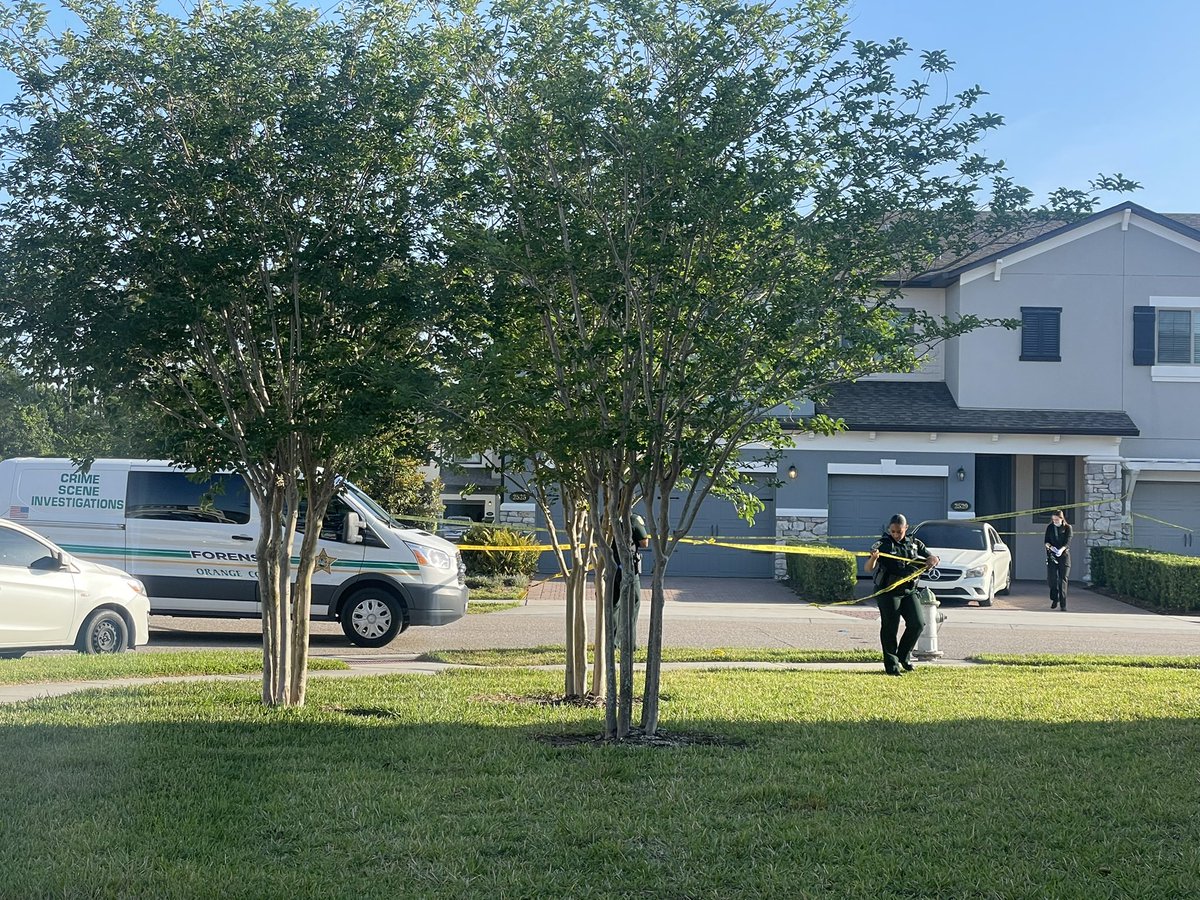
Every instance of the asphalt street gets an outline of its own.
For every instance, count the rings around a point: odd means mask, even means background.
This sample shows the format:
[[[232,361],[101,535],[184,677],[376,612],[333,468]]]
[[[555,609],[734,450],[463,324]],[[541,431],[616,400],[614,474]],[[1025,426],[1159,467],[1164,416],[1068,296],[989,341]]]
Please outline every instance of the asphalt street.
[[[1066,653],[1200,655],[1200,616],[1168,616],[1145,611],[1073,585],[1067,612],[1050,610],[1046,586],[1039,582],[1016,582],[1010,596],[998,598],[991,609],[970,605],[944,605],[940,610],[946,618],[938,633],[939,648],[950,661],[983,653]],[[878,648],[878,614],[872,601],[852,606],[817,606],[800,601],[786,586],[766,579],[668,578],[663,641],[669,646],[841,649]],[[469,615],[447,626],[410,628],[388,646],[374,650],[352,647],[335,623],[313,622],[311,649],[316,656],[404,658],[430,650],[534,647],[563,643],[565,598],[561,580],[536,584],[523,605],[503,611]],[[204,619],[152,616],[148,651],[206,647],[253,647],[261,645],[261,624],[256,620]],[[640,621],[641,643],[646,641],[649,619],[649,591],[645,589]]]

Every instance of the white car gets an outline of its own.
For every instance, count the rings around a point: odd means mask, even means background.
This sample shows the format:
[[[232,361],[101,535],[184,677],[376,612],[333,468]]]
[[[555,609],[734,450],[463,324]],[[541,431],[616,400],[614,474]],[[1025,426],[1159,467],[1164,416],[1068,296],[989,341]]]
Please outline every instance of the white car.
[[[1012,580],[1012,554],[990,523],[962,520],[931,520],[920,523],[911,533],[940,558],[938,566],[918,579],[918,586],[931,589],[939,600],[977,600],[980,606],[991,606],[995,595],[1009,591]]]
[[[34,649],[74,648],[89,654],[120,652],[144,643],[148,636],[149,602],[143,582],[118,569],[77,559],[53,543],[17,523],[0,519],[0,656],[12,658]]]
[[[453,542],[459,542],[476,522],[466,516],[447,516],[442,520],[436,534],[444,539]]]

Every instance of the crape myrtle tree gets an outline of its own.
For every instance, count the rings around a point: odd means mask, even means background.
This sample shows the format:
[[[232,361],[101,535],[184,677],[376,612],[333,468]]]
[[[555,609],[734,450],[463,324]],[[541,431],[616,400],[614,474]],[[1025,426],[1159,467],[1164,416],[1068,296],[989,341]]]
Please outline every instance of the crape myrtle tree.
[[[172,433],[168,453],[175,461],[207,471],[229,468],[244,476],[264,523],[257,550],[264,643],[263,701],[271,706],[304,703],[311,585],[322,519],[343,478],[377,457],[382,442],[419,444],[422,411],[434,386],[437,313],[430,271],[438,259],[429,217],[438,197],[431,160],[438,80],[407,8],[388,2],[349,6],[327,15],[289,3],[196,3],[183,19],[163,14],[154,1],[71,0],[77,27],[54,35],[42,7],[23,1],[0,13],[0,53],[19,83],[19,96],[3,107],[3,161],[0,173],[0,336],[20,365],[102,391],[118,391],[157,410]],[[302,504],[307,515],[297,565],[291,559]]]
[[[462,341],[456,347],[453,382],[446,394],[447,432],[458,436],[464,453],[488,450],[505,461],[501,468],[502,490],[526,492],[540,511],[547,527],[539,542],[549,544],[564,579],[566,591],[564,696],[575,699],[588,693],[586,607],[587,575],[596,558],[592,529],[596,476],[595,460],[582,450],[589,445],[592,413],[580,407],[587,400],[565,385],[565,371],[556,367],[556,349],[546,347],[542,323],[530,317],[513,317],[504,281],[479,292],[480,274],[471,264],[471,251],[461,261],[454,255],[466,248],[477,251],[479,236],[462,239],[452,252],[452,266],[459,261],[468,283],[460,293],[465,302],[448,338]],[[603,694],[603,671],[593,670],[590,693]],[[597,660],[602,658],[603,628],[596,631]],[[603,623],[603,608],[597,608],[597,622]],[[471,202],[461,207],[473,216]]]
[[[949,256],[969,253],[984,235],[1013,230],[1052,215],[1070,217],[1092,209],[1095,190],[1131,188],[1120,176],[1098,179],[1089,191],[1059,191],[1041,208],[976,148],[1001,118],[975,109],[984,92],[976,86],[949,93],[951,61],[940,51],[913,56],[901,39],[880,43],[850,40],[840,2],[801,0],[789,7],[717,0],[501,1],[447,18],[464,87],[463,144],[474,149],[477,239],[473,264],[513,324],[491,333],[495,345],[540,326],[542,354],[522,353],[525,380],[547,386],[530,397],[537,405],[554,396],[557,443],[574,436],[574,454],[592,459],[604,554],[613,535],[627,535],[635,502],[647,508],[655,561],[642,726],[648,734],[657,729],[666,563],[709,492],[737,490],[736,462],[747,445],[782,446],[787,440],[770,410],[872,372],[911,370],[929,346],[996,320],[898,315],[897,292],[879,287]],[[609,718],[609,736],[625,736],[632,702],[632,667],[623,664],[618,716]],[[627,540],[616,540],[616,556],[628,569],[633,551]],[[809,418],[799,427],[829,432],[837,423]],[[528,411],[517,401],[502,414],[521,417]]]

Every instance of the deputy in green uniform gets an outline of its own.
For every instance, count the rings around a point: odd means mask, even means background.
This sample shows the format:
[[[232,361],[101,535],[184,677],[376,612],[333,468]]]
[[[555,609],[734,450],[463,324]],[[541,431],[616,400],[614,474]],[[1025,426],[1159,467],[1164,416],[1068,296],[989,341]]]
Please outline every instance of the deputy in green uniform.
[[[898,513],[891,518],[886,532],[873,546],[865,567],[869,573],[880,567],[874,583],[885,590],[876,599],[881,616],[880,636],[886,674],[897,676],[914,669],[911,654],[925,625],[922,609],[916,597],[917,578],[912,576],[926,568],[935,568],[940,560],[918,538],[907,536],[907,519]],[[905,622],[904,634],[897,640],[900,620]]]

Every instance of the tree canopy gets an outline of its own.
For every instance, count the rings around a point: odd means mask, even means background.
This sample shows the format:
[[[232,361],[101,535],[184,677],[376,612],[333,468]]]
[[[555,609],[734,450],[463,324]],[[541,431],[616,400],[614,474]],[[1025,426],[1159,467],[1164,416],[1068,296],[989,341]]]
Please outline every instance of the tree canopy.
[[[437,236],[428,224],[440,198],[433,164],[438,79],[408,7],[384,1],[327,16],[292,3],[201,3],[182,19],[160,11],[153,1],[88,0],[73,5],[80,27],[53,35],[39,6],[23,1],[0,16],[1,56],[20,81],[21,93],[3,108],[4,165],[0,173],[0,334],[5,350],[25,368],[152,404],[173,427],[167,455],[201,469],[233,468],[245,476],[265,523],[257,554],[264,599],[265,697],[270,702],[302,702],[309,587],[319,528],[306,529],[293,599],[290,557],[299,501],[307,496],[309,523],[319,522],[341,476],[352,473],[387,443],[423,457],[430,399],[436,388]]]
[[[580,489],[603,520],[598,552],[629,569],[628,522],[636,502],[648,510],[656,561],[643,726],[655,728],[664,567],[710,490],[724,490],[753,510],[753,497],[736,489],[741,448],[787,443],[773,410],[874,372],[911,370],[929,345],[998,321],[899,314],[896,290],[880,286],[926,269],[936,258],[972,251],[982,234],[1091,209],[1095,191],[1061,191],[1043,208],[978,149],[1002,118],[978,109],[985,92],[976,85],[948,93],[952,64],[944,52],[921,53],[914,81],[899,75],[913,53],[901,39],[880,43],[851,40],[841,3],[813,0],[785,6],[717,0],[591,0],[581,3],[529,0],[467,10],[457,20],[459,78],[466,87],[460,146],[470,148],[476,191],[462,231],[476,240],[467,257],[494,318],[467,361],[472,385],[484,387],[477,415],[533,453],[587,474]],[[836,423],[809,417],[799,427],[828,432]],[[623,660],[623,711],[632,697]],[[1127,187],[1118,177],[1092,186]]]

